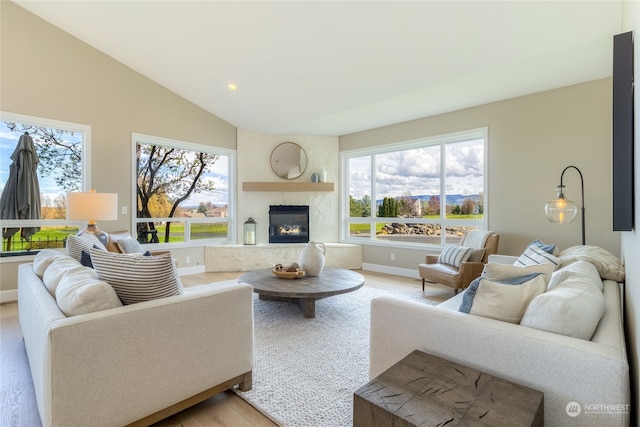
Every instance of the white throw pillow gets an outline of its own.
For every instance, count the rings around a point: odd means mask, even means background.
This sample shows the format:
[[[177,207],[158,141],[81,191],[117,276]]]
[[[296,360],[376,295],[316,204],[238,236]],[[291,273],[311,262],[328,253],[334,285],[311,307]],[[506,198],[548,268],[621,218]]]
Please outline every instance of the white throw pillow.
[[[521,325],[576,338],[590,340],[600,320],[604,314],[605,306],[604,297],[601,290],[602,283],[599,277],[594,281],[591,273],[581,274],[578,269],[556,277],[564,277],[561,282],[549,284],[549,290],[535,298],[528,307],[520,323]]]
[[[530,302],[536,297],[544,292],[546,288],[546,283],[543,274],[534,273],[529,276],[513,279],[507,283],[501,283],[482,278],[475,279],[465,292],[459,311],[471,314],[516,324],[520,322]]]
[[[122,306],[121,302],[113,288],[106,281],[101,281],[93,269],[85,267],[69,270],[64,274],[60,281],[55,293],[56,301],[60,309],[67,317],[99,311]]]
[[[140,254],[125,254],[108,252],[97,249],[91,249],[90,253],[93,265],[100,278],[110,284],[115,290],[118,296],[125,305],[155,299],[182,294],[184,291],[170,253],[157,256],[144,256]]]
[[[526,266],[544,264],[551,264],[556,268],[559,266],[560,262],[559,258],[539,247],[535,245],[531,245],[526,248],[524,252],[513,264],[521,267]]]
[[[66,243],[68,255],[79,261],[81,260],[81,254],[83,250],[88,251],[95,246],[106,252],[106,248],[98,238],[92,234],[88,233],[85,233],[81,235],[69,235],[67,238],[67,243]]]
[[[564,267],[576,261],[581,260],[589,262],[595,266],[602,279],[612,280],[618,282],[625,282],[625,268],[619,259],[605,249],[595,246],[583,245],[567,248],[558,255],[561,261],[560,268]]]
[[[603,282],[595,266],[587,261],[577,261],[555,271],[552,276],[547,288],[549,290],[561,284],[566,280],[572,278],[582,278],[593,284],[601,291],[603,291]]]
[[[66,272],[76,269],[83,269],[84,267],[76,260],[69,256],[65,255],[53,260],[45,271],[42,278],[44,284],[51,295],[55,298],[56,290],[60,281]]]
[[[45,249],[38,252],[35,256],[33,262],[33,268],[35,273],[42,279],[45,271],[55,259],[69,256],[59,250],[51,249]]]
[[[484,267],[481,277],[485,278],[492,281],[502,282],[519,277],[526,276],[535,273],[539,273],[544,276],[545,284],[548,284],[551,279],[555,267],[551,264],[539,264],[523,267],[513,265],[496,263],[487,263]]]
[[[438,259],[438,263],[450,265],[455,267],[459,267],[462,262],[466,262],[470,257],[473,251],[473,248],[456,245],[446,245],[440,254]]]

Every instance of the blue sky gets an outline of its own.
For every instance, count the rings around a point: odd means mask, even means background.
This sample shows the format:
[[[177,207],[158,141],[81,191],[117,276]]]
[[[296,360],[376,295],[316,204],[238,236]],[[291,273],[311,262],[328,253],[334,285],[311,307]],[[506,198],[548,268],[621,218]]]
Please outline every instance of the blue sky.
[[[3,189],[8,178],[9,169],[12,162],[10,158],[18,142],[22,132],[13,132],[7,128],[5,122],[0,122],[0,188]],[[42,176],[39,169],[38,171],[40,190],[44,206],[50,204],[56,197],[65,195],[64,191],[58,187],[54,180],[55,172],[49,176]],[[81,140],[80,135],[65,135],[66,140],[77,142]],[[39,140],[36,136],[32,135],[34,143],[38,144]]]

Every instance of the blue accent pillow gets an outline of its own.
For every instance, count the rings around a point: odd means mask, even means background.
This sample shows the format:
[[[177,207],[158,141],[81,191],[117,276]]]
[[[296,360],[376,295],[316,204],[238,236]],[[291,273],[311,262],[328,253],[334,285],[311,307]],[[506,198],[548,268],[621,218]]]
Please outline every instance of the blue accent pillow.
[[[92,268],[94,268],[93,265],[90,254],[87,250],[82,250],[81,253],[80,259],[80,263],[84,266]],[[103,249],[98,246],[94,244],[93,247],[95,249]]]
[[[83,266],[87,267],[94,268],[92,262],[90,254],[85,250],[82,250],[81,253],[80,262]]]

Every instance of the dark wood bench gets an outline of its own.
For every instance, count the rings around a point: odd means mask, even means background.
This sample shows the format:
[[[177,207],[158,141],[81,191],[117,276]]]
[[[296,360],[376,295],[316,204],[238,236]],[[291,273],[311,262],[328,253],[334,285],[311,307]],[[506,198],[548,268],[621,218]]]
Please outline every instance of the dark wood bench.
[[[496,427],[535,426],[543,426],[543,393],[441,358],[419,351],[415,351],[354,393],[353,427],[397,427],[431,425],[444,425],[451,427],[458,425],[470,426],[479,425]]]

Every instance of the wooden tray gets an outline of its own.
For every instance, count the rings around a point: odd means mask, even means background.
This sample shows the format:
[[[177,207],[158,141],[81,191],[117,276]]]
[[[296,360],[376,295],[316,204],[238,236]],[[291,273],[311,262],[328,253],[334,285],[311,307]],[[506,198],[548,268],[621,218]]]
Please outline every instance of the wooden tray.
[[[305,275],[305,271],[303,270],[299,270],[295,272],[279,271],[278,271],[274,269],[271,271],[277,276],[281,278],[288,279],[294,279],[299,277],[303,277]]]

